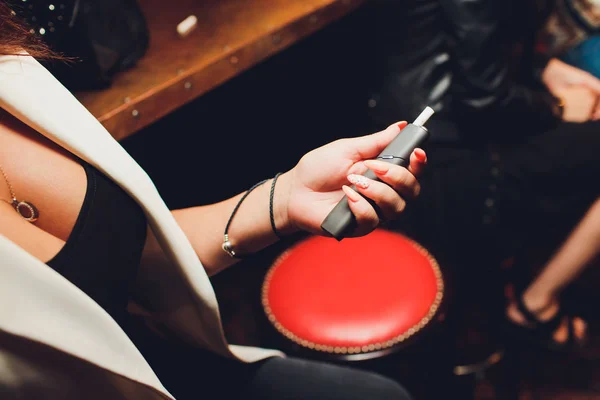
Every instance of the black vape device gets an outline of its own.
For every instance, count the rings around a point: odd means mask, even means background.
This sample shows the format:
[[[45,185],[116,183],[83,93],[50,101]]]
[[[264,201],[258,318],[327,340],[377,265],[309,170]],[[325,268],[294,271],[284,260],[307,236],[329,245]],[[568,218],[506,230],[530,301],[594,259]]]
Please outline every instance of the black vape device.
[[[420,114],[412,124],[408,124],[380,154],[377,159],[402,166],[407,167],[410,160],[410,156],[415,149],[423,144],[429,138],[429,131],[423,126],[434,113],[433,109],[426,107],[424,111]],[[335,238],[339,241],[348,236],[354,229],[356,225],[356,220],[349,207],[347,198],[345,195],[324,220],[321,227],[327,234]],[[370,169],[363,175],[374,180],[379,180]]]

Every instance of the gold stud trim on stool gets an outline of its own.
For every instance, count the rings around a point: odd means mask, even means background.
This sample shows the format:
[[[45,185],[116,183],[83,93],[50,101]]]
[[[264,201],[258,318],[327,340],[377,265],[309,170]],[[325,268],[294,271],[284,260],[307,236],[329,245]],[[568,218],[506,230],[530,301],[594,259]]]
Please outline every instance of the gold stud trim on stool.
[[[427,258],[434,273],[437,287],[435,298],[426,315],[417,323],[404,332],[404,333],[384,342],[379,342],[361,346],[332,346],[320,343],[316,343],[302,338],[293,333],[282,325],[272,311],[268,298],[268,294],[272,278],[277,268],[291,253],[299,243],[283,252],[275,261],[273,265],[268,271],[265,277],[262,288],[262,303],[264,311],[272,325],[284,336],[288,339],[303,347],[322,352],[340,354],[358,354],[387,349],[405,341],[420,331],[433,319],[441,304],[444,294],[444,283],[442,273],[437,260],[423,246],[411,239],[405,237],[421,254]]]

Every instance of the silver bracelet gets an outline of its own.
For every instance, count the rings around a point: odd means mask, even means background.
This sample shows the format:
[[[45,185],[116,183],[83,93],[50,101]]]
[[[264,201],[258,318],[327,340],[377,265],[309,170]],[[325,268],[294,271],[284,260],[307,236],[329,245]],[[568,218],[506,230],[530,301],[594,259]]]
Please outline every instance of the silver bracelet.
[[[236,205],[233,210],[226,225],[224,232],[224,237],[223,241],[222,248],[227,254],[233,258],[243,258],[237,254],[232,245],[229,239],[228,231],[232,221],[241,204],[252,191],[266,182],[266,179],[254,185],[249,189],[246,192],[241,198]]]

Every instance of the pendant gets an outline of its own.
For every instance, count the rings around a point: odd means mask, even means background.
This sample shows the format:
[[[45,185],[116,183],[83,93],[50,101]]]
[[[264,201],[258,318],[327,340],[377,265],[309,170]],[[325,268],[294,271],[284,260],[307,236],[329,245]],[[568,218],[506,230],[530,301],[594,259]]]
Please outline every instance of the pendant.
[[[13,207],[19,215],[27,221],[32,223],[36,221],[39,216],[39,212],[36,207],[32,204],[28,202],[24,201],[18,201],[17,199],[13,199],[12,204]]]

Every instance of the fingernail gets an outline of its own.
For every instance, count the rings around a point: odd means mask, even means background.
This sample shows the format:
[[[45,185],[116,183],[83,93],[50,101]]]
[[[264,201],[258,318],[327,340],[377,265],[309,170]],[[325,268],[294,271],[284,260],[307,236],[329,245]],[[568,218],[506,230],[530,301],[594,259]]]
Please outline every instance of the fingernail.
[[[427,161],[426,153],[421,149],[417,148],[416,150],[415,148],[415,155],[418,161],[422,162],[423,163]]]
[[[389,163],[381,161],[375,160],[366,160],[363,162],[365,166],[375,172],[380,174],[384,174],[388,172],[389,170]]]
[[[367,178],[361,175],[351,174],[347,176],[347,178],[349,182],[363,189],[365,189],[369,187],[369,182]]]
[[[343,185],[342,188],[348,199],[353,202],[357,202],[361,199],[360,198],[359,194],[349,187],[350,186]]]

